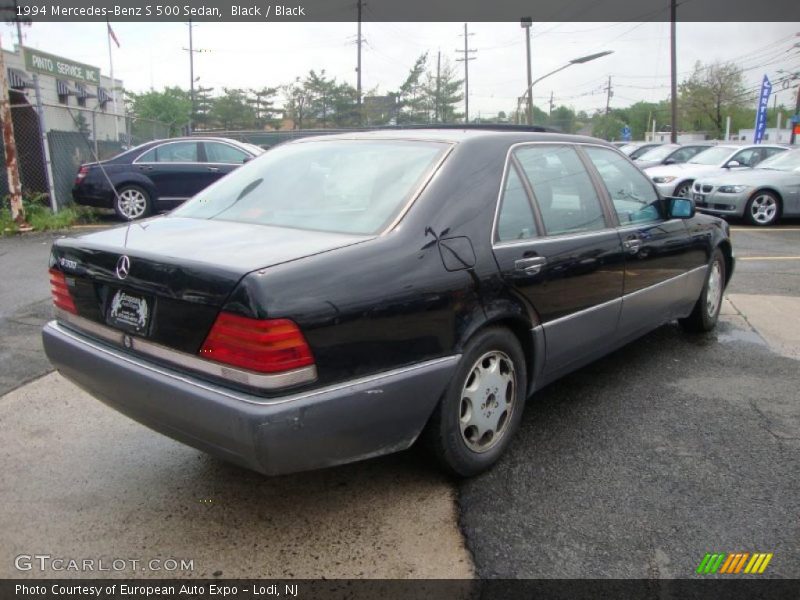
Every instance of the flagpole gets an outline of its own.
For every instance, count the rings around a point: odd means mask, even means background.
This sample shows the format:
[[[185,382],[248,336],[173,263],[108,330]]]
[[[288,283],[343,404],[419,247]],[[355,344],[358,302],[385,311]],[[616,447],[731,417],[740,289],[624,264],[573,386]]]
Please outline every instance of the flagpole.
[[[113,60],[111,42],[111,33],[110,24],[107,20],[107,29],[106,33],[108,48],[110,69],[112,102],[114,113],[115,135],[115,141],[119,142],[119,126],[117,112],[116,90],[114,74]]]

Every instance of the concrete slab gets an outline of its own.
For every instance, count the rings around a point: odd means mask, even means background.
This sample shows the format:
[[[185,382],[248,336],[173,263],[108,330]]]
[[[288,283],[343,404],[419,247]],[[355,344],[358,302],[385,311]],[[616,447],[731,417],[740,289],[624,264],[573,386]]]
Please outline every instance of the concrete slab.
[[[0,398],[0,506],[0,577],[121,577],[470,578],[474,572],[458,526],[454,487],[419,453],[413,451],[349,466],[289,476],[269,478],[223,463],[153,432],[101,404],[53,372]],[[16,571],[14,556],[38,553],[68,559],[139,560],[138,566],[110,572]],[[193,570],[147,570],[149,559],[193,560]]]
[[[758,332],[767,342],[774,351],[791,358],[800,359],[800,297],[790,296],[742,294],[729,294],[728,298],[732,307],[738,311],[746,320],[750,326]]]

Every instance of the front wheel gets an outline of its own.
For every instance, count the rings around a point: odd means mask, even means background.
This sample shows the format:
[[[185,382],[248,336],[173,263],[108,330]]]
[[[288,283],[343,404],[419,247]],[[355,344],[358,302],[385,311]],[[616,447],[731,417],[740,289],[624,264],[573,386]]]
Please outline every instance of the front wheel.
[[[778,221],[781,208],[780,201],[776,195],[771,192],[766,191],[762,191],[756,193],[748,202],[745,213],[748,222],[753,225],[760,226],[767,226],[772,225]]]
[[[117,215],[123,220],[130,221],[144,217],[151,211],[151,201],[148,192],[139,186],[131,185],[127,185],[118,189],[114,201],[114,209]]]
[[[679,321],[682,326],[688,331],[695,332],[704,332],[711,331],[716,326],[721,308],[722,299],[726,278],[726,266],[725,259],[721,251],[718,247],[714,252],[703,289],[691,314],[686,318]]]
[[[693,181],[685,181],[678,185],[675,189],[673,193],[673,197],[689,198],[691,188]]]
[[[434,412],[425,433],[428,442],[439,461],[446,470],[458,476],[472,476],[490,468],[502,455],[519,426],[525,402],[527,377],[524,354],[516,337],[508,329],[493,327],[479,332],[467,345],[448,388]]]

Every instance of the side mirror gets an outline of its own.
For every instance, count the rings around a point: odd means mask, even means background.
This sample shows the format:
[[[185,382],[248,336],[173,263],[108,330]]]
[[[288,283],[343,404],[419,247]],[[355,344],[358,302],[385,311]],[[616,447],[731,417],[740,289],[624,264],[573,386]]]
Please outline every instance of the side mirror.
[[[676,160],[673,158],[666,158],[662,164],[667,165],[676,164]]]
[[[243,164],[248,162],[252,160],[253,160],[254,157],[250,156],[246,156],[242,161]]]
[[[743,165],[737,160],[731,160],[724,166],[727,168],[731,168],[742,167]]]
[[[666,200],[666,207],[667,217],[670,219],[687,219],[692,218],[695,214],[695,205],[693,200],[687,198],[675,197],[668,197]]]

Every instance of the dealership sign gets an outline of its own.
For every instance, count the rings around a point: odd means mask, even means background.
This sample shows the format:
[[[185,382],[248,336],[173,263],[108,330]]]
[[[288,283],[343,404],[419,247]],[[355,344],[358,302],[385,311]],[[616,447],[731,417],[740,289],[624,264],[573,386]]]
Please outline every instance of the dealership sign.
[[[99,68],[90,66],[36,50],[25,48],[25,63],[28,70],[55,77],[73,80],[94,85],[100,85],[100,73]]]
[[[758,144],[762,142],[765,133],[767,122],[767,112],[769,99],[772,87],[768,77],[764,75],[759,99],[759,103],[756,116],[755,126],[754,143]]]

